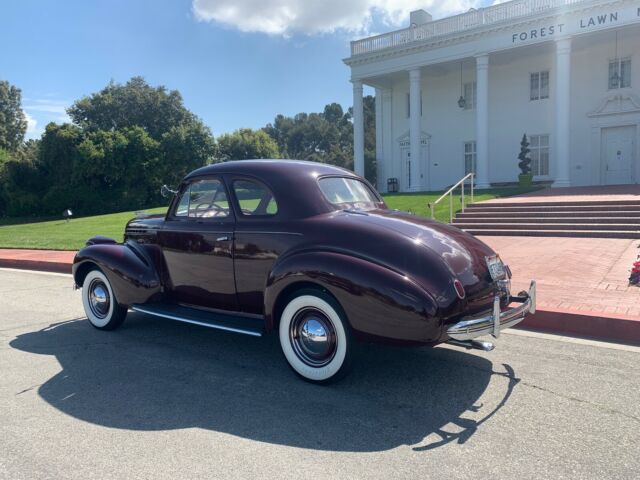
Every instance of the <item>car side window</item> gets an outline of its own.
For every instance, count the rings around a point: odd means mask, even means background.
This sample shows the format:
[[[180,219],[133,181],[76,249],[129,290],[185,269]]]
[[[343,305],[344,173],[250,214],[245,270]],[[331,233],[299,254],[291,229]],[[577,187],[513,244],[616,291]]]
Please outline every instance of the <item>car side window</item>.
[[[206,179],[192,182],[183,192],[178,202],[174,215],[175,217],[190,218],[224,218],[229,216],[229,204],[224,186],[220,180],[214,179]]]
[[[243,216],[272,216],[277,214],[278,210],[277,203],[272,193],[266,186],[259,182],[251,180],[235,180],[233,183],[233,190]]]

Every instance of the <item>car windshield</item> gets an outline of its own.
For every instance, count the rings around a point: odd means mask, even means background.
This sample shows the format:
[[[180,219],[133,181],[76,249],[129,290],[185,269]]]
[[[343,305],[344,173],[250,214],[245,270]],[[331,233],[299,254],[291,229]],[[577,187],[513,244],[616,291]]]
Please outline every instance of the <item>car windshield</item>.
[[[319,185],[324,195],[330,203],[342,209],[372,209],[378,207],[381,201],[369,187],[364,183],[357,179],[345,177],[328,177],[319,179]]]

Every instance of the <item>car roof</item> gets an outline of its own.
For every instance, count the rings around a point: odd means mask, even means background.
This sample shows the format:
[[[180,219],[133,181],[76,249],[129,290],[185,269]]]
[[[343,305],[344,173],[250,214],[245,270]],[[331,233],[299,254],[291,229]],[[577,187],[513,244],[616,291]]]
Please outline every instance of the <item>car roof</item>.
[[[281,159],[258,159],[254,160],[235,160],[218,163],[199,168],[186,176],[185,181],[202,176],[212,175],[241,176],[250,176],[262,181],[271,189],[278,203],[279,215],[290,218],[300,218],[328,212],[335,209],[323,195],[318,185],[317,178],[324,176],[342,176],[360,178],[351,171],[337,166],[308,161]]]
[[[356,176],[352,171],[336,166],[309,161],[281,159],[255,159],[253,160],[232,160],[213,164],[202,167],[190,173],[187,178],[203,175],[224,173],[239,174],[246,174],[258,176],[265,174],[269,175],[304,176],[316,171],[315,177],[325,175],[339,175]]]

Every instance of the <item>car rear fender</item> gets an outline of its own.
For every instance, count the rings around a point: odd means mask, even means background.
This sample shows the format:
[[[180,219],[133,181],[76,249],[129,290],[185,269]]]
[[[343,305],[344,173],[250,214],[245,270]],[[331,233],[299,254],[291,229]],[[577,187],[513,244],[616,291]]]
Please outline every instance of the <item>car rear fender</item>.
[[[266,327],[268,331],[276,327],[279,314],[290,296],[296,289],[313,285],[326,290],[340,303],[356,336],[365,340],[406,343],[425,343],[436,342],[441,336],[443,325],[438,316],[437,304],[430,294],[404,275],[367,260],[338,252],[310,252],[306,251],[287,256],[275,265],[268,278],[265,296]]]
[[[162,295],[162,287],[157,267],[151,256],[144,247],[131,242],[120,244],[113,242],[106,242],[92,243],[80,250],[75,256],[72,271],[76,286],[81,287],[87,272],[96,266],[102,270],[110,281],[119,304],[126,306],[145,303]]]

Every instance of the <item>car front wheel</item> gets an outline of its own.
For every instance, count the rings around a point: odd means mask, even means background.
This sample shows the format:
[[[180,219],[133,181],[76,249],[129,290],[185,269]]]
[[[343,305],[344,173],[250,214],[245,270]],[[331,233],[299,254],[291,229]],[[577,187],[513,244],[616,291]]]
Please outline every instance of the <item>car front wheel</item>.
[[[348,323],[336,301],[324,292],[312,290],[304,290],[299,292],[288,302],[281,316],[279,326],[279,339],[285,357],[292,369],[305,380],[315,383],[328,383],[344,376],[350,368],[352,348]]]
[[[120,326],[126,317],[127,309],[118,304],[109,281],[102,271],[94,269],[87,274],[83,282],[82,291],[83,306],[88,319],[95,328],[102,330],[112,330]]]

